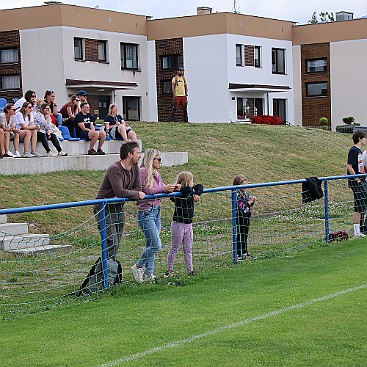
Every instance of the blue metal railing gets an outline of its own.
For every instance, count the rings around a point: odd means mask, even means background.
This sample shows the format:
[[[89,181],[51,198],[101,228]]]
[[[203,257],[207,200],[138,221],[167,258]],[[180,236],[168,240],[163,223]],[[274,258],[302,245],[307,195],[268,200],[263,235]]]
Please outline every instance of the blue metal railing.
[[[84,206],[99,205],[100,207],[99,217],[100,223],[101,251],[102,264],[104,283],[104,288],[108,288],[107,250],[106,217],[105,208],[107,204],[116,203],[121,203],[133,200],[126,198],[113,198],[109,199],[99,199],[76,202],[71,202],[19,208],[0,209],[0,215],[12,214],[37,211],[61,209]],[[229,186],[204,189],[202,193],[209,193],[225,191],[231,191],[232,231],[232,246],[233,262],[237,264],[237,249],[236,212],[236,194],[238,189],[245,188],[252,188],[267,187],[300,184],[307,182],[305,178],[299,180],[295,180],[272,182],[251,184],[236,186]],[[323,177],[317,178],[323,183],[324,201],[325,233],[325,241],[330,242],[329,209],[329,193],[328,182],[331,181],[359,177],[365,177],[367,174],[360,174],[358,175],[348,175]],[[161,198],[165,198],[175,196],[181,196],[181,193],[177,192],[169,194],[146,195],[144,200],[149,200]]]

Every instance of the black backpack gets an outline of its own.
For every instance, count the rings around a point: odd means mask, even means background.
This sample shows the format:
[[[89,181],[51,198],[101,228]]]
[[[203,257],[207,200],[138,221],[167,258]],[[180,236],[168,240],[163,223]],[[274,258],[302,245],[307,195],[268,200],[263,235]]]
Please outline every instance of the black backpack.
[[[83,282],[79,290],[77,295],[79,296],[83,294],[89,294],[97,291],[103,289],[103,280],[102,261],[100,256],[90,270],[86,278]],[[107,259],[107,264],[108,284],[109,286],[121,283],[122,281],[122,268],[121,263],[117,260]]]

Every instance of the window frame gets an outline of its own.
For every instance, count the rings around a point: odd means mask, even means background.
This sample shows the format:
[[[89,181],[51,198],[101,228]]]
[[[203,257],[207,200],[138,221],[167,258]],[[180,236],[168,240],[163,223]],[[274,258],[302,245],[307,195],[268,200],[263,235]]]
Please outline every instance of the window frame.
[[[120,60],[121,70],[139,70],[139,44],[121,42],[120,45]],[[136,66],[128,67],[126,66],[127,62],[127,56],[126,51],[127,47],[125,46],[134,47],[135,49],[135,60],[133,60],[133,63],[136,63]]]
[[[244,45],[242,44],[236,44],[235,52],[236,66],[244,67]],[[238,49],[239,51],[239,56],[238,53]],[[240,59],[240,64],[239,61],[239,57]]]
[[[261,68],[261,46],[254,46],[254,67],[257,68]],[[258,54],[258,58],[257,56]]]
[[[77,61],[84,61],[85,53],[84,47],[85,43],[83,38],[79,37],[74,37],[74,60]],[[77,50],[77,46],[79,50],[80,49],[79,55],[77,57],[76,48]],[[80,45],[76,45],[77,40],[78,41],[80,42]]]
[[[162,93],[160,94],[165,95],[172,95],[172,80],[168,80],[168,79],[166,80],[161,80],[161,89]],[[168,91],[168,84],[169,86],[169,92],[165,92],[165,86],[167,84],[166,88],[167,88]]]
[[[306,90],[306,97],[311,97],[309,98],[318,97],[328,97],[329,88],[328,81],[323,81],[321,82],[306,82],[305,86]],[[325,88],[323,89],[321,89],[321,93],[319,94],[310,94],[309,87],[312,85],[321,85],[326,83],[326,93],[322,93],[322,92]]]
[[[273,116],[277,116],[281,119],[283,123],[286,123],[287,121],[287,110],[288,100],[285,98],[273,98]],[[278,113],[274,113],[277,112],[274,110],[278,109]],[[279,116],[283,114],[284,112],[284,116]],[[284,107],[284,111],[283,109]]]
[[[1,65],[6,64],[15,64],[19,63],[19,49],[17,48],[4,48],[0,50],[0,63]],[[8,61],[2,61],[3,50],[4,51],[11,51],[9,50],[13,50],[13,55],[16,55],[16,60]]]
[[[107,53],[107,47],[108,41],[106,40],[100,40],[96,41],[98,42],[97,48],[98,52],[98,61],[102,63],[106,63],[108,62]],[[101,58],[100,51],[100,46],[102,46],[104,55],[104,58]]]
[[[140,97],[132,96],[123,96],[123,117],[125,121],[140,121],[141,117],[141,111],[140,113],[141,106],[140,108],[141,99]],[[128,102],[133,100],[136,100],[137,102],[137,111],[138,119],[136,120],[131,120],[130,118],[128,106]]]
[[[1,75],[0,82],[1,90],[19,90],[20,88],[20,84],[21,80],[20,79],[20,75],[18,74],[8,74],[6,75]],[[6,88],[4,86],[4,78],[8,78],[9,77],[17,77],[18,85],[14,87]]]
[[[327,57],[322,57],[324,58],[318,58],[308,59],[304,60],[306,61],[305,70],[306,74],[321,73],[327,72],[328,70],[328,61]],[[314,70],[309,70],[309,63],[313,62],[317,62],[318,61],[325,61],[325,65],[324,65],[322,70],[315,70],[316,67],[314,67]]]
[[[162,55],[161,58],[161,69],[164,70],[178,70],[179,64],[179,55],[175,54],[171,54],[169,55]],[[167,59],[168,67],[164,67],[164,59]]]
[[[285,75],[286,73],[286,49],[280,48],[272,48],[272,74],[278,74]],[[282,54],[282,61],[283,67],[281,68],[279,64],[279,58],[281,52]]]

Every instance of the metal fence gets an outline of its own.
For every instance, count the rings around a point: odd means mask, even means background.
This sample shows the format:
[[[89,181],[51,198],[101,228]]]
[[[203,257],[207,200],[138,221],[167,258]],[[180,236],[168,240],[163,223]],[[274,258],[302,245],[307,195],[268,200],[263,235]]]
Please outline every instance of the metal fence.
[[[319,177],[323,187],[323,198],[306,203],[302,199],[305,193],[301,189],[306,180],[282,181],[205,189],[200,202],[195,204],[193,260],[196,273],[204,273],[210,268],[233,265],[237,263],[236,218],[236,191],[240,188],[246,188],[250,194],[258,196],[251,218],[248,247],[254,259],[259,259],[299,250],[316,243],[329,243],[330,233],[339,230],[343,230],[350,234],[352,229],[353,195],[347,184],[346,176]],[[65,203],[21,208],[1,209],[0,214],[7,214],[10,220],[12,214],[30,212],[55,210],[71,217],[76,208],[84,207],[91,212],[89,219],[48,238],[45,245],[45,238],[40,238],[38,244],[31,244],[37,251],[23,252],[22,248],[26,247],[27,235],[20,246],[18,236],[11,236],[7,233],[0,233],[0,242],[9,241],[6,249],[0,250],[0,269],[1,311],[4,318],[19,314],[25,314],[53,308],[64,303],[75,302],[89,297],[77,297],[78,289],[98,256],[102,258],[104,280],[101,289],[108,288],[107,275],[107,263],[105,205],[109,203],[125,202],[125,226],[117,258],[121,261],[124,272],[122,287],[135,287],[129,268],[137,261],[145,245],[145,239],[137,225],[135,203],[127,199],[107,199]],[[173,204],[168,198],[181,195],[180,193],[149,195],[145,198],[160,198],[162,202],[162,229],[161,233],[162,249],[156,256],[156,268],[157,282],[165,282],[163,275],[166,268],[166,257],[171,241],[170,225],[172,220]],[[182,253],[177,258],[175,266],[177,276],[186,276]],[[100,205],[100,233],[97,228],[95,216],[90,207],[96,204]]]

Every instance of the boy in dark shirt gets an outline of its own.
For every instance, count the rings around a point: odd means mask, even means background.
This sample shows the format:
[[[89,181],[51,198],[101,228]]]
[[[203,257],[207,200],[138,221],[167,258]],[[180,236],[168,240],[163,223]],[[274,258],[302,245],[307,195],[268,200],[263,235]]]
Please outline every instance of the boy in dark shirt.
[[[365,177],[358,177],[354,178],[348,178],[348,186],[352,189],[354,196],[354,212],[353,216],[354,226],[354,237],[365,237],[365,234],[361,233],[360,223],[367,206],[367,192],[366,181]],[[347,175],[351,175],[360,174],[364,173],[361,148],[366,144],[366,133],[361,130],[357,130],[353,135],[353,139],[354,145],[350,149],[348,154],[347,165]]]

